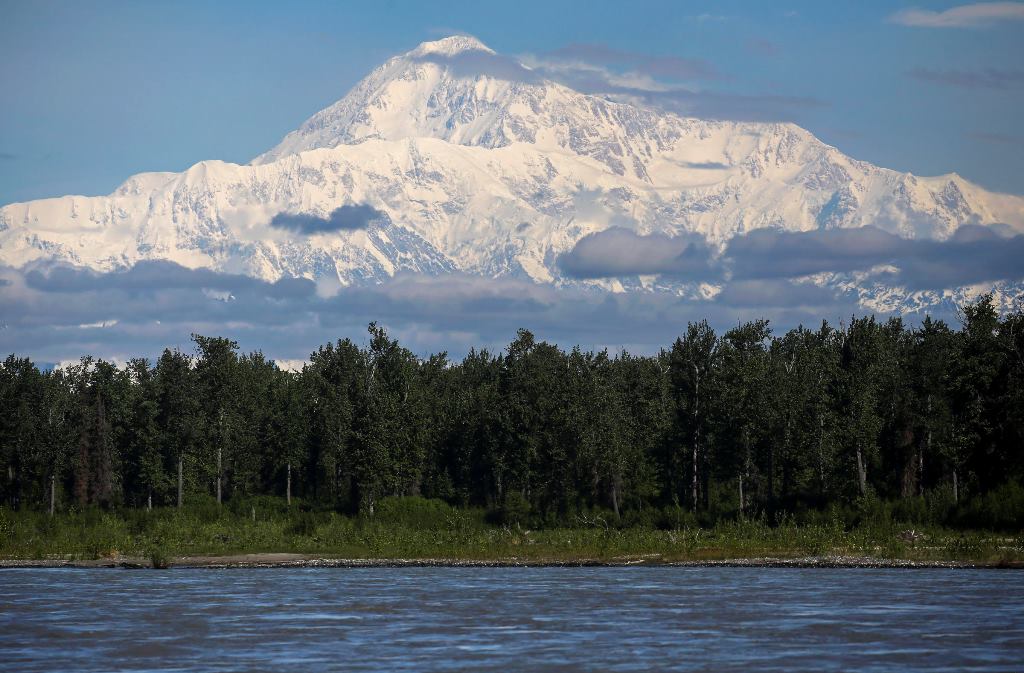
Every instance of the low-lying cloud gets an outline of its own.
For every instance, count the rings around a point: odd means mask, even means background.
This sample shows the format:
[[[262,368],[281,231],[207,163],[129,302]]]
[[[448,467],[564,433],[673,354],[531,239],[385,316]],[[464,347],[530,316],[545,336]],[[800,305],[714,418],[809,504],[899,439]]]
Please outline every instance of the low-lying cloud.
[[[28,270],[24,275],[25,281],[29,288],[49,293],[77,294],[109,290],[122,290],[139,293],[151,290],[176,290],[203,289],[242,294],[255,294],[276,299],[291,299],[311,296],[315,291],[315,285],[310,279],[286,277],[272,283],[244,275],[223,273],[204,268],[190,269],[167,260],[143,260],[129,268],[108,273],[101,273],[86,268],[61,265],[45,266]]]
[[[271,227],[288,230],[298,233],[309,235],[341,231],[348,231],[365,229],[374,221],[387,217],[384,213],[369,205],[343,205],[333,210],[325,217],[307,213],[294,213],[284,212],[274,215],[270,222]]]
[[[696,236],[641,236],[619,226],[585,237],[558,264],[567,279],[651,274],[664,278],[665,289],[679,288],[678,283],[709,281],[716,291],[699,296],[668,291],[610,293],[581,283],[560,287],[514,278],[487,278],[455,272],[437,276],[401,275],[376,285],[343,287],[329,297],[317,292],[314,280],[292,277],[273,282],[205,269],[188,269],[167,261],[147,261],[108,274],[68,266],[42,265],[24,269],[0,267],[0,353],[16,352],[44,362],[66,361],[87,353],[103,357],[156,356],[164,346],[189,348],[189,333],[221,334],[238,340],[245,349],[261,349],[270,357],[301,361],[319,345],[341,337],[364,338],[366,324],[376,319],[417,353],[447,350],[458,358],[471,347],[502,348],[521,326],[563,345],[656,352],[684,330],[688,321],[707,318],[719,329],[743,320],[768,317],[778,330],[866,313],[855,292],[809,282],[816,273],[859,273],[865,282],[916,290],[941,289],[1024,279],[1024,237],[1006,228],[966,225],[947,241],[910,241],[873,227],[802,232],[760,230],[734,239],[720,251]]]
[[[871,226],[856,228],[792,232],[759,230],[731,239],[723,255],[730,267],[732,279],[744,280],[797,278],[822,273],[847,273],[890,267],[878,272],[876,281],[910,290],[939,290],[1000,281],[1017,281],[1024,278],[1024,235],[1004,232],[998,226],[962,225],[948,241],[906,239]]]
[[[873,226],[794,232],[763,228],[732,238],[721,252],[700,237],[694,234],[671,237],[658,234],[643,236],[618,226],[581,238],[573,249],[559,258],[558,266],[567,277],[585,279],[626,277],[640,275],[660,275],[672,280],[710,283],[800,279],[820,274],[873,273],[875,281],[912,290],[943,290],[981,283],[1024,280],[1024,236],[1003,225],[963,225],[947,240],[907,239]]]
[[[869,269],[882,263],[893,263],[906,249],[907,240],[874,227],[862,227],[796,232],[767,229],[754,230],[745,235],[735,237],[729,241],[724,256],[729,262],[733,277],[739,279],[794,278],[826,272],[841,273]]]
[[[798,285],[780,279],[773,297],[752,297],[749,288],[738,287],[721,301],[688,299],[666,292],[633,292],[614,294],[588,287],[556,287],[520,279],[494,279],[455,273],[436,277],[401,275],[378,285],[342,288],[334,297],[323,297],[312,291],[312,280],[293,279],[298,290],[281,292],[281,285],[205,270],[161,267],[166,283],[157,282],[157,272],[143,264],[143,274],[132,270],[101,275],[79,269],[25,271],[0,267],[0,313],[7,327],[0,331],[0,351],[21,353],[46,362],[70,361],[85,353],[110,358],[158,355],[163,347],[189,348],[189,333],[219,334],[238,340],[244,349],[262,349],[269,357],[302,360],[319,345],[343,337],[364,338],[366,323],[378,320],[418,354],[446,350],[458,358],[473,346],[500,349],[513,338],[517,329],[525,326],[544,339],[587,348],[625,348],[634,352],[656,352],[684,330],[688,321],[708,318],[723,329],[742,319],[768,317],[782,326],[817,323],[823,317],[836,320],[856,309],[855,298],[832,290],[817,290],[816,305],[797,295]]]
[[[570,251],[559,258],[558,265],[562,272],[569,277],[581,279],[605,278],[632,275],[664,275],[677,280],[698,281],[715,279],[718,274],[713,265],[714,252],[702,237],[695,235],[686,235],[671,237],[660,234],[640,235],[621,227],[614,227],[583,237]]]

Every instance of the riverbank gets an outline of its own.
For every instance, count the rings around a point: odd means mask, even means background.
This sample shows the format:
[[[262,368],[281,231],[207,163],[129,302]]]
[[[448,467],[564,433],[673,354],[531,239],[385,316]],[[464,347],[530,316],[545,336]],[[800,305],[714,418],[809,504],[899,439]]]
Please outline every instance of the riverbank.
[[[1024,569],[1024,561],[981,562],[893,559],[859,556],[810,556],[790,558],[776,557],[741,558],[713,560],[664,560],[658,554],[637,558],[587,559],[560,559],[508,558],[484,559],[420,558],[407,559],[339,558],[290,553],[255,553],[250,554],[185,556],[168,559],[164,565],[168,568],[203,568],[216,569],[239,568],[387,568],[432,567],[506,568],[523,567],[629,567],[633,566],[695,568],[710,567],[801,568],[857,568],[902,569],[944,568],[953,569],[984,568]],[[0,559],[0,568],[113,568],[136,569],[153,568],[153,560],[139,557],[116,557],[110,558],[76,560],[60,559]]]
[[[107,567],[185,566],[190,567],[260,567],[269,565],[344,566],[444,565],[517,566],[576,565],[739,565],[825,567],[1015,567],[1024,565],[1024,534],[1003,532],[959,530],[891,522],[860,523],[850,526],[838,519],[813,524],[782,521],[771,526],[763,520],[725,520],[706,527],[683,524],[670,529],[613,526],[598,517],[578,518],[578,526],[531,529],[517,524],[490,524],[482,512],[449,508],[424,513],[422,508],[397,515],[381,510],[372,518],[325,512],[249,508],[245,511],[200,507],[182,509],[89,511],[49,514],[42,512],[0,510],[0,566]]]

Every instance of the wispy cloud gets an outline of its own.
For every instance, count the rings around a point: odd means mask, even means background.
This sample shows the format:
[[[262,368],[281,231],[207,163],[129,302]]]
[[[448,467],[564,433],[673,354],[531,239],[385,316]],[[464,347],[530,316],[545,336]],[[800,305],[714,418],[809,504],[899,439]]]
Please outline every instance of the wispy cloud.
[[[890,22],[906,26],[932,28],[965,28],[993,26],[1005,21],[1024,21],[1024,2],[985,2],[958,6],[942,11],[913,8],[897,12],[889,17]]]
[[[967,137],[971,139],[993,144],[1002,145],[1019,145],[1024,144],[1024,136],[1011,134],[991,132],[983,132],[979,131],[967,133]]]
[[[387,216],[383,213],[369,205],[343,205],[332,211],[325,217],[304,213],[278,213],[270,220],[270,226],[308,235],[339,231],[348,231],[367,228],[371,222]]]
[[[1024,85],[1024,70],[1006,70],[994,68],[988,68],[973,70],[939,70],[924,68],[916,68],[907,73],[913,78],[941,85],[972,89],[1007,89]]]
[[[814,97],[773,94],[741,94],[705,90],[701,91],[672,90],[662,91],[626,90],[619,88],[607,92],[611,97],[639,103],[685,116],[690,116],[706,119],[745,121],[793,121],[803,112],[810,109],[828,107],[827,103]]]
[[[824,102],[813,97],[778,94],[738,93],[696,88],[696,78],[684,85],[657,74],[660,68],[669,68],[664,61],[656,61],[651,65],[653,58],[594,44],[576,44],[538,56],[525,54],[522,58],[527,67],[528,77],[553,80],[584,93],[603,96],[615,100],[651,107],[685,116],[742,121],[795,121],[805,110],[826,106]],[[689,61],[684,64],[673,60],[674,73],[681,75],[686,71],[712,79],[729,79],[711,66]],[[651,67],[635,68],[636,63],[645,63]]]
[[[475,76],[484,75],[498,79],[531,84],[553,81],[587,94],[603,96],[610,99],[654,108],[684,116],[744,121],[794,121],[802,111],[827,105],[822,101],[811,97],[776,94],[747,94],[695,89],[693,82],[699,79],[729,79],[711,64],[698,59],[645,55],[596,44],[572,44],[557,50],[539,55],[524,54],[517,59],[482,51],[470,51],[452,55],[431,53],[416,57],[420,61],[434,63],[449,68],[456,75]]]
[[[0,152],[0,160],[14,160],[18,158],[15,154],[8,152]]]
[[[764,38],[750,38],[745,44],[747,51],[755,55],[767,58],[771,58],[777,56],[780,51],[779,45],[772,41]]]
[[[656,56],[618,49],[606,45],[586,43],[574,43],[544,54],[545,60],[563,62],[573,62],[611,66],[623,66],[634,72],[673,81],[723,79],[724,75],[712,64],[706,60],[673,56]]]

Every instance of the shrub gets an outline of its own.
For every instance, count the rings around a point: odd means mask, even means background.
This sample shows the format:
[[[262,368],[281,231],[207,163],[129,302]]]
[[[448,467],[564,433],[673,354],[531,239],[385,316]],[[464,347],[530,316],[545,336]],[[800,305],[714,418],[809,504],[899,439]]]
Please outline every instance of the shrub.
[[[501,507],[491,512],[488,518],[489,522],[501,525],[510,525],[514,524],[527,525],[530,523],[531,511],[531,506],[527,498],[517,491],[512,491],[506,495],[505,501]]]
[[[168,554],[164,548],[158,543],[153,542],[149,547],[146,552],[151,564],[151,568],[156,569],[166,569],[170,567],[170,559]]]
[[[299,511],[292,515],[290,522],[285,529],[285,533],[289,535],[308,537],[313,537],[320,522],[318,515],[316,513],[308,511]]]
[[[1018,483],[1008,483],[983,495],[973,498],[960,513],[958,523],[974,528],[1005,530],[1019,530],[1024,528],[1024,488]]]
[[[924,497],[911,497],[896,501],[892,509],[892,517],[893,521],[900,523],[922,525],[928,524],[932,522],[931,513]]]
[[[462,515],[443,500],[409,496],[410,497],[387,497],[378,502],[375,508],[374,520],[384,525],[395,525],[424,530],[446,530],[452,527],[454,520]]]
[[[277,515],[286,515],[290,511],[308,509],[298,498],[294,498],[290,508],[285,498],[274,496],[257,495],[259,496],[240,497],[232,498],[227,505],[233,515],[249,518],[254,510],[259,518],[268,518]]]

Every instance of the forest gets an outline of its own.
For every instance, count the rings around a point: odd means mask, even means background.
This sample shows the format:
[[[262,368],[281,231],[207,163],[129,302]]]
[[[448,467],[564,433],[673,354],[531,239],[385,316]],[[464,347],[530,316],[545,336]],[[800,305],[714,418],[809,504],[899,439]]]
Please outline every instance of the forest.
[[[811,512],[864,500],[943,503],[948,525],[969,502],[1005,502],[1001,521],[971,521],[972,526],[1024,526],[1021,485],[1024,474],[1024,312],[998,313],[990,295],[959,309],[956,327],[928,318],[911,328],[898,318],[855,317],[846,322],[773,334],[767,320],[751,321],[717,335],[706,321],[697,322],[656,355],[563,350],[521,329],[504,351],[472,350],[459,362],[442,353],[419,358],[373,323],[362,345],[348,338],[318,347],[300,373],[282,370],[259,352],[243,353],[230,339],[193,335],[194,353],[168,349],[154,362],[139,357],[121,366],[84,356],[78,364],[42,371],[26,358],[9,355],[0,367],[0,496],[7,509],[56,512],[180,507],[198,499],[227,503],[257,496],[277,496],[290,505],[369,517],[383,498],[415,495],[486,510],[496,521],[522,519],[539,528],[597,515],[619,526],[665,526],[665,512],[683,510],[700,521]]]

